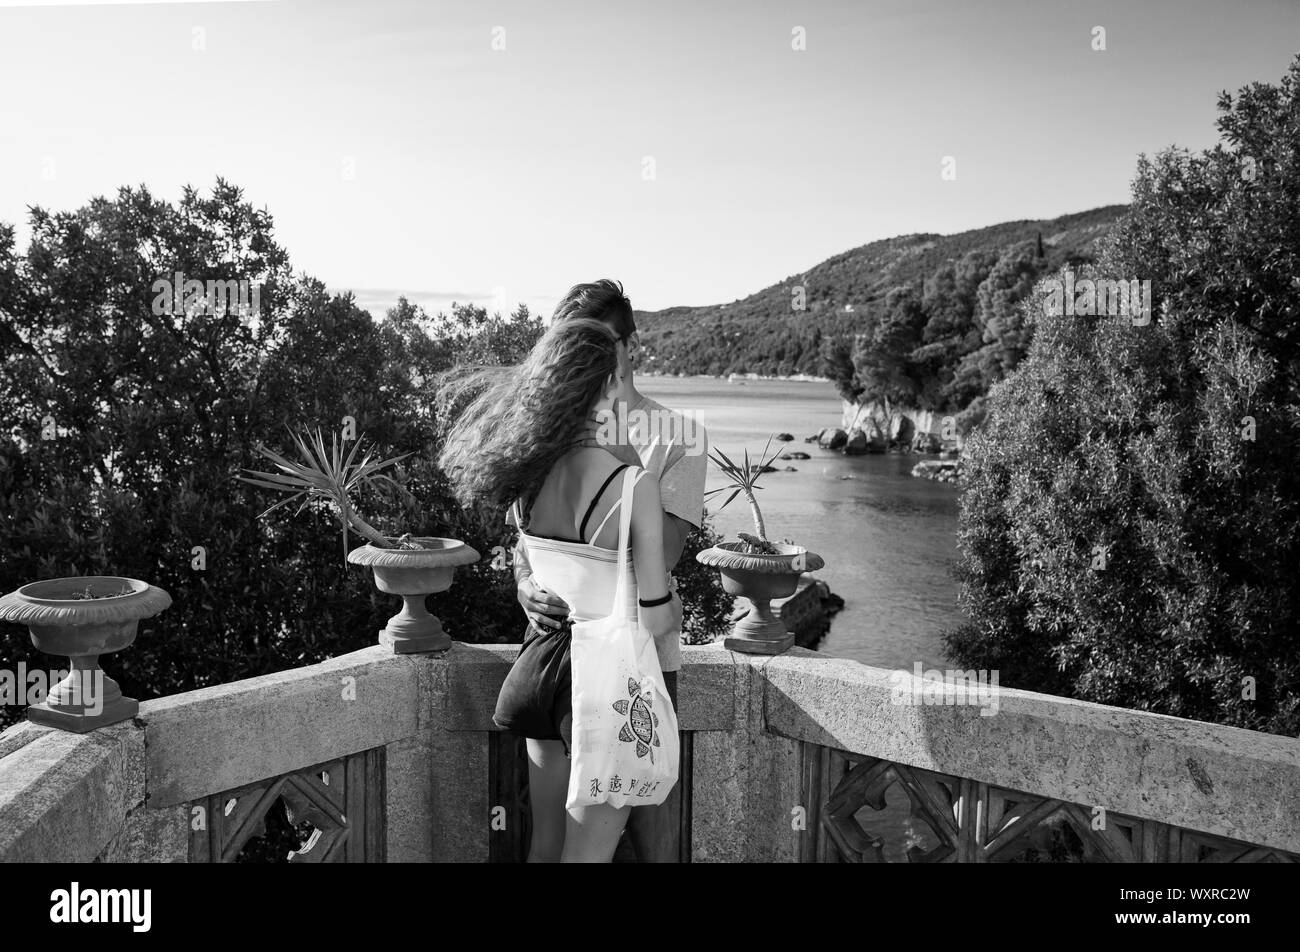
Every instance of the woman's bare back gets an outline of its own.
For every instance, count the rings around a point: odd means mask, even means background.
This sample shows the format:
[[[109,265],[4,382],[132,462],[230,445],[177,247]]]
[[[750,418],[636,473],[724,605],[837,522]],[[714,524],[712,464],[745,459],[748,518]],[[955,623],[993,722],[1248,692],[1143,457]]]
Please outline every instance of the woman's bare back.
[[[528,532],[533,535],[588,543],[604,548],[615,548],[618,543],[618,520],[605,518],[619,502],[620,493],[610,491],[611,477],[625,465],[605,449],[584,447],[575,450],[560,459],[552,468],[541,488],[525,523]]]

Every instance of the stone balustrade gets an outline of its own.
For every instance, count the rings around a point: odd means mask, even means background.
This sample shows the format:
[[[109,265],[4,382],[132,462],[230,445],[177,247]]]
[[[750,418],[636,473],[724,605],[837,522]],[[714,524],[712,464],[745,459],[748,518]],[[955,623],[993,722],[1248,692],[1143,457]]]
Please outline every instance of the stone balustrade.
[[[1300,848],[1300,740],[1006,689],[999,691],[996,714],[975,706],[898,704],[895,673],[799,649],[771,658],[702,646],[685,648],[679,690],[684,792],[679,855],[687,861],[989,861],[1060,858],[1054,850],[1091,860],[1295,860]],[[522,857],[527,837],[526,769],[519,740],[496,730],[490,719],[497,692],[518,647],[458,644],[442,654],[395,655],[379,645],[311,666],[144,702],[136,719],[80,735],[24,722],[0,735],[0,861],[231,861],[258,835],[273,804],[282,803],[290,820],[313,833],[292,857],[297,861],[510,861]],[[910,813],[906,844],[893,843],[884,816]]]

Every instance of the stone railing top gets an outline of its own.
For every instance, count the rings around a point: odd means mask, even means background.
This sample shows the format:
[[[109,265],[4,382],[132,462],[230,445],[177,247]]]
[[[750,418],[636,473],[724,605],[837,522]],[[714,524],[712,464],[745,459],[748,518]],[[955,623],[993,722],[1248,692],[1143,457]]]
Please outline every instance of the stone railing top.
[[[1300,739],[1000,687],[989,693],[987,704],[924,704],[924,683],[908,672],[871,667],[798,648],[764,663],[762,671],[766,728],[784,736],[988,783],[1295,852],[1300,850]]]
[[[984,706],[915,704],[905,700],[911,676],[797,649],[776,658],[739,654],[712,646],[685,647],[679,682],[679,720],[683,730],[700,732],[759,731],[1081,804],[1085,804],[1294,852],[1300,851],[1300,740],[1002,688]],[[213,794],[364,750],[431,735],[466,738],[447,749],[474,750],[472,733],[496,729],[490,720],[499,688],[518,646],[457,644],[443,654],[401,656],[376,646],[310,666],[144,702],[136,719],[80,736],[24,723],[0,734],[0,860],[89,860],[101,855],[132,811],[174,809]]]

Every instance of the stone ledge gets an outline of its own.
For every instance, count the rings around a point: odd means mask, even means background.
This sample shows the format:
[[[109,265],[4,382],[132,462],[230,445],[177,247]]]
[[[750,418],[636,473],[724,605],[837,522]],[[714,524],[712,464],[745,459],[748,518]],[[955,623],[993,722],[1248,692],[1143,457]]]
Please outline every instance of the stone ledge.
[[[796,649],[762,666],[766,728],[783,736],[1061,800],[1083,804],[1247,842],[1300,853],[1300,740],[1012,689],[999,689],[997,714],[982,717],[978,706],[912,706],[893,703],[892,671]]]
[[[124,818],[143,801],[144,732],[130,721],[85,734],[48,730],[4,757],[0,780],[0,862],[91,862],[121,833]]]
[[[313,665],[141,703],[139,720],[143,722],[147,767],[148,806],[153,809],[189,801],[370,748],[387,745],[416,731],[418,716],[417,665],[430,663],[428,658],[392,655],[386,647],[374,646]],[[354,678],[355,700],[346,699],[344,680]]]
[[[440,725],[448,731],[483,731],[498,730],[492,718],[500,688],[518,653],[519,645],[457,643],[437,661],[448,666]],[[689,646],[682,647],[682,667],[678,675],[679,728],[690,731],[733,730],[735,725],[735,663],[732,653],[717,645]]]
[[[49,727],[40,725],[25,720],[12,725],[0,734],[0,759],[4,758],[36,739],[53,730]]]
[[[119,831],[107,845],[99,858],[103,863],[188,862],[190,826],[191,818],[189,809],[184,803],[155,810],[140,805],[126,816]]]

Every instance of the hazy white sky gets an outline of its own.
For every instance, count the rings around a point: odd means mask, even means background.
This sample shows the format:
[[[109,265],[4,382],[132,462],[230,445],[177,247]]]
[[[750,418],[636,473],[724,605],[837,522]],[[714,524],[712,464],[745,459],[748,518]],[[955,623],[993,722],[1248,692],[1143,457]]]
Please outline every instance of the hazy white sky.
[[[403,290],[435,308],[449,299],[520,301],[546,312],[570,284],[600,276],[618,277],[639,308],[730,302],[871,239],[918,231],[951,232],[1011,219],[1046,217],[1126,200],[1136,154],[1172,144],[1212,145],[1215,94],[1256,80],[1276,82],[1300,45],[1299,0],[985,0],[862,0],[858,2],[629,2],[346,0],[33,6],[0,0],[0,221],[23,223],[29,204],[64,210],[138,182],[174,201],[186,182],[206,189],[221,174],[271,211],[295,266],[379,309]],[[955,157],[957,181],[941,181],[940,162]],[[1093,52],[1091,30],[1106,28],[1106,51]],[[793,28],[806,32],[806,50],[792,50]]]

